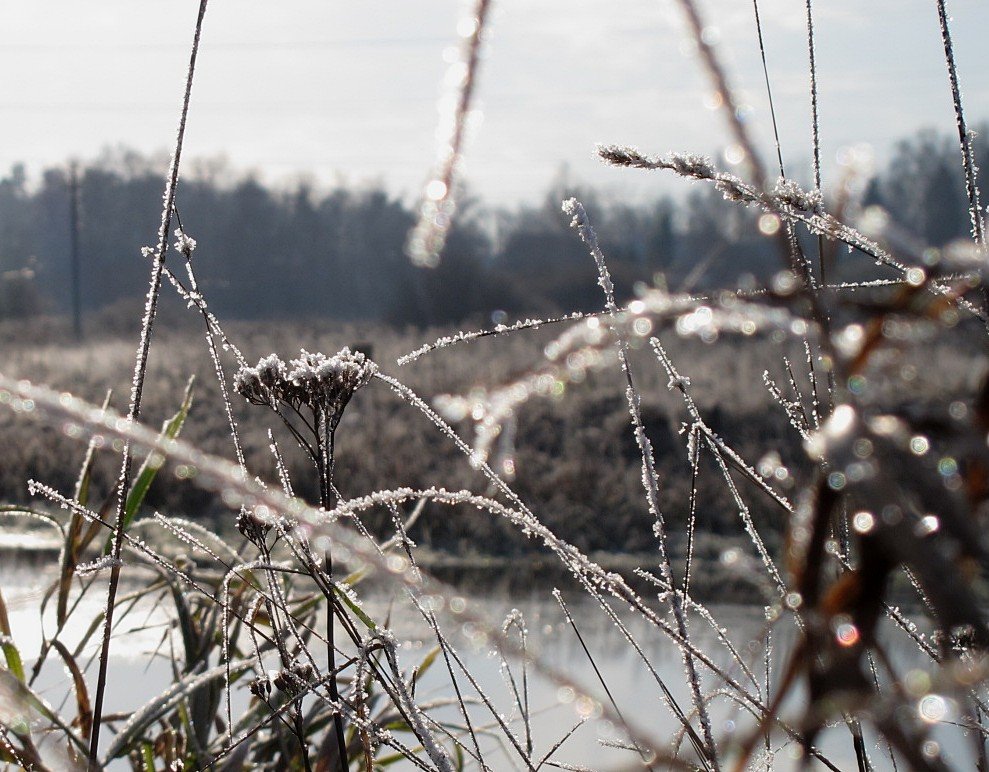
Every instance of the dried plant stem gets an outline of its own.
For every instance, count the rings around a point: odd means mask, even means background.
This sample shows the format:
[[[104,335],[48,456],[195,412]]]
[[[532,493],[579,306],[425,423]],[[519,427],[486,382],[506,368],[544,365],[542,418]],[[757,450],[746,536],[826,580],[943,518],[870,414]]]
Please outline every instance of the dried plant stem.
[[[449,137],[442,139],[438,168],[426,186],[419,209],[419,217],[408,238],[406,250],[414,265],[428,268],[437,267],[456,208],[457,174],[462,158],[468,124],[468,120],[479,68],[481,47],[492,0],[477,0],[472,19],[472,28],[465,42],[464,72],[461,77],[457,101],[451,120]]]
[[[711,44],[704,34],[704,25],[695,2],[691,0],[678,0],[678,4],[687,20],[692,37],[701,55],[701,59],[722,101],[729,124],[729,128],[737,144],[743,149],[753,177],[765,187],[767,176],[764,165],[747,128],[740,118],[740,110],[733,91],[730,86],[727,76],[717,57]]]
[[[558,537],[541,523],[515,492],[482,460],[477,467],[498,491],[504,494],[516,509],[511,509],[495,502],[464,493],[464,499],[508,518],[517,526],[540,537],[543,541],[572,572],[591,597],[600,600],[600,588],[628,606],[675,644],[682,647],[714,674],[744,702],[762,715],[766,714],[766,705],[716,664],[705,652],[686,640],[635,593],[620,575],[603,570],[572,545]],[[389,384],[396,393],[415,407],[448,438],[452,441],[467,458],[477,459],[476,453],[436,412],[408,387],[391,377],[378,372],[376,377]],[[395,501],[426,497],[439,502],[459,496],[445,491],[408,491]],[[378,493],[360,500],[352,500],[337,510],[371,506],[374,501],[387,500]],[[800,738],[800,733],[777,717],[771,719],[795,740]],[[569,683],[569,679],[558,680],[562,675],[540,662],[539,671],[551,676],[560,684]],[[817,752],[813,755],[832,769],[837,769]],[[626,726],[629,736],[637,736],[634,727]],[[644,748],[650,743],[636,740]],[[4,381],[0,375],[0,387]]]
[[[769,75],[761,21],[759,11],[758,0],[753,0],[753,6],[760,53],[774,135],[775,148],[781,177],[786,177],[782,153],[775,107]]]
[[[649,170],[667,170],[686,178],[709,181],[730,201],[746,204],[756,204],[783,220],[802,223],[813,233],[844,243],[905,276],[910,267],[899,260],[875,241],[822,209],[817,195],[800,190],[796,185],[787,184],[782,191],[765,192],[733,175],[716,170],[706,158],[687,154],[671,154],[664,156],[649,156],[630,146],[616,145],[600,145],[597,150],[599,156],[604,162],[612,165]],[[944,278],[923,283],[925,290],[948,298],[961,309],[989,324],[989,313],[965,300]],[[816,292],[810,296],[815,308],[814,319],[826,330],[829,326],[827,316],[816,302]],[[819,341],[826,354],[834,358],[829,335],[822,335]],[[828,285],[837,289],[848,288],[848,284]],[[869,282],[875,286],[881,286],[875,282]]]
[[[820,142],[817,77],[814,26],[812,0],[806,0],[808,49],[808,59],[810,82],[811,111],[814,181],[815,189],[821,190],[822,185],[821,170]],[[822,282],[825,280],[822,273]]]
[[[582,205],[574,199],[564,202],[564,211],[572,216],[572,225],[590,251],[598,270],[598,282],[605,295],[606,309],[611,317],[612,329],[616,338],[618,354],[626,382],[626,397],[635,438],[641,453],[642,471],[642,482],[649,510],[654,519],[654,527],[660,554],[662,578],[673,588],[669,598],[680,639],[689,642],[689,633],[680,595],[676,590],[671,563],[668,552],[665,520],[659,502],[659,482],[651,443],[645,431],[640,408],[641,397],[634,382],[628,357],[628,342],[618,322],[618,309],[608,268],[594,231]],[[686,647],[681,647],[681,653],[687,672],[696,710],[704,733],[705,749],[700,759],[717,772],[720,768],[711,723],[701,691],[700,682],[692,655]]]
[[[722,107],[728,119],[730,129],[740,147],[745,151],[750,169],[758,187],[765,191],[769,189],[769,178],[749,132],[740,115],[739,107],[731,90],[725,70],[718,58],[713,47],[703,34],[704,28],[695,0],[678,0],[707,71],[722,98]],[[794,223],[791,218],[782,217],[784,226],[778,232],[777,239],[784,258],[795,275],[801,279],[802,291],[810,307],[812,315],[822,331],[821,345],[830,356],[830,320],[826,307],[821,303],[820,291],[810,263],[804,254],[794,231]],[[819,237],[818,244],[822,284],[825,279],[823,269],[823,240]],[[765,69],[765,57],[760,25],[760,48],[763,52],[763,64]],[[820,180],[816,177],[816,198],[820,198]],[[770,103],[775,128],[776,124],[770,91]],[[781,176],[783,171],[782,154],[779,153]],[[767,91],[770,87],[767,68],[766,75]],[[815,138],[817,124],[815,99]],[[758,9],[756,5],[756,18],[758,26]]]
[[[335,533],[335,543],[350,559],[363,560],[412,590],[449,597],[456,593],[424,573],[415,579],[403,573],[396,574],[378,550],[334,524],[343,515],[391,502],[398,503],[425,498],[445,504],[463,503],[498,514],[539,536],[564,562],[589,591],[596,585],[626,603],[675,643],[685,647],[745,702],[764,715],[766,706],[698,648],[682,640],[676,630],[646,604],[619,575],[602,570],[575,547],[555,536],[531,514],[516,494],[483,462],[479,469],[520,508],[517,512],[495,501],[464,492],[451,492],[439,489],[383,491],[343,503],[330,512],[318,511],[244,476],[235,465],[192,448],[183,440],[162,441],[156,433],[138,423],[128,424],[117,414],[102,415],[99,409],[75,398],[67,399],[54,392],[0,374],[0,403],[22,410],[29,400],[32,411],[42,411],[56,420],[73,420],[101,438],[126,438],[143,449],[157,451],[174,462],[194,465],[202,471],[193,481],[222,480],[230,494],[297,518],[305,528]],[[470,458],[472,449],[410,389],[380,372],[376,377],[390,384],[392,388],[430,418]],[[502,651],[518,654],[515,643],[476,613],[467,609],[456,614],[458,619],[473,623]],[[588,694],[572,677],[533,654],[529,662],[556,685],[573,688],[578,694]],[[630,727],[626,727],[635,744],[655,749],[663,745]],[[799,732],[778,718],[772,720],[791,737],[800,738]],[[603,706],[604,714],[618,721],[608,706]]]
[[[984,247],[986,243],[985,225],[981,208],[979,188],[977,182],[977,169],[974,157],[973,136],[967,126],[963,105],[946,8],[945,0],[936,0],[941,34],[959,138],[973,238],[978,245]]]
[[[473,752],[461,743],[459,744],[475,758],[484,772],[490,772],[479,745],[476,731],[471,720],[460,685],[452,666],[448,644],[442,633],[436,616],[431,608],[425,608],[411,588],[407,588],[407,593],[420,615],[427,621],[436,639],[455,694],[455,701],[464,720],[464,725],[473,745]],[[393,522],[396,529],[395,539],[400,543],[414,572],[421,573],[418,566],[407,532],[408,522],[403,523],[398,515],[398,507],[392,507]],[[420,499],[420,503],[416,508],[419,512],[426,499]]]
[[[818,108],[818,95],[816,61],[815,40],[812,0],[806,0],[807,35],[808,41],[808,64],[810,84],[811,119],[813,158],[814,184],[815,190],[820,193],[822,188],[820,145],[820,128]],[[824,237],[818,233],[817,245],[818,249],[818,265],[820,281],[823,285],[827,282]]]
[[[231,347],[242,366],[246,364],[238,348],[228,341],[218,322],[209,310],[200,290],[193,265],[191,251],[187,251],[184,255],[190,290],[188,292],[174,274],[166,268],[166,276],[181,295],[193,303],[201,315],[205,324],[205,338],[224,406],[224,410],[230,430],[236,458],[239,465],[247,473],[247,468],[238,426],[234,415],[227,382],[216,343],[217,336],[224,340],[224,345]],[[185,233],[178,207],[173,206],[179,229]]]
[[[323,510],[331,510],[337,500],[333,483],[333,478],[335,443],[335,433],[339,417],[327,415],[327,409],[320,409],[314,423],[319,429],[319,454],[316,460],[320,478],[320,503]],[[326,643],[329,678],[328,685],[331,698],[337,704],[340,700],[337,672],[335,637],[335,598],[333,590],[333,558],[331,548],[325,547],[323,555],[323,569],[330,591],[327,595]],[[334,731],[336,738],[340,770],[346,772],[349,762],[342,716],[339,711],[334,714]]]
[[[605,692],[616,714],[627,724],[608,685],[586,643],[575,620],[574,619],[559,590],[554,590],[553,595],[563,611],[567,621],[574,633],[598,680]],[[655,772],[649,761],[648,755],[642,748],[636,748],[644,767]],[[704,753],[703,745],[697,744],[696,748],[699,754],[703,759]],[[697,739],[696,734],[690,733],[691,739]],[[690,728],[689,722],[685,722],[683,727]]]
[[[208,0],[200,0],[185,86],[175,148],[166,182],[161,221],[151,274],[134,373],[128,417],[131,424],[139,418],[153,325],[155,318],[177,187],[181,155],[202,28]],[[113,564],[107,590],[107,601],[99,663],[99,670],[93,710],[93,723],[90,740],[89,763],[94,770],[98,765],[99,739],[106,685],[115,598],[119,582],[124,512],[131,482],[132,449],[129,441],[125,441],[120,475],[117,487],[117,503],[111,553]]]

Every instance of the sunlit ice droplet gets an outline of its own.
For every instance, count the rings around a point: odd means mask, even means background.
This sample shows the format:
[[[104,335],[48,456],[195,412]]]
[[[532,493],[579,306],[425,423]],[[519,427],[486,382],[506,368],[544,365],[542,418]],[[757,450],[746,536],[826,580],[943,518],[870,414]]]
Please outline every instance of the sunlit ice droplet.
[[[872,531],[875,526],[875,519],[871,512],[865,511],[860,511],[853,516],[853,527],[856,532],[860,534],[866,534]]]
[[[427,198],[434,201],[439,201],[447,194],[447,186],[442,180],[434,179],[427,184],[425,191]]]
[[[920,519],[914,529],[915,534],[919,537],[922,538],[938,531],[940,527],[940,523],[938,517],[929,514]]]
[[[858,628],[853,624],[849,622],[843,622],[837,626],[835,633],[836,640],[842,647],[850,647],[856,644],[860,638],[860,634]]]
[[[949,707],[945,698],[937,694],[927,694],[918,701],[918,714],[921,719],[927,723],[936,723],[941,721],[947,716]]]
[[[758,223],[759,230],[763,235],[770,236],[774,235],[780,230],[780,220],[775,214],[767,213],[760,216]]]
[[[460,19],[457,25],[457,31],[460,36],[466,38],[470,37],[475,34],[478,28],[478,19],[474,17]]]
[[[744,148],[740,145],[734,144],[727,147],[723,153],[725,161],[732,166],[739,164],[744,160],[746,155]]]

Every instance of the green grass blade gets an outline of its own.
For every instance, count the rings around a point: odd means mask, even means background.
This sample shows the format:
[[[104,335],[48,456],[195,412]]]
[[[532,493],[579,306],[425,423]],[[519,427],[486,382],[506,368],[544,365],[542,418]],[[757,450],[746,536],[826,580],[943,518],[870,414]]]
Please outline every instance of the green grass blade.
[[[378,626],[353,600],[347,593],[339,588],[334,583],[333,589],[338,598],[352,611],[369,630],[373,632],[378,630]]]
[[[414,675],[414,679],[417,681],[425,674],[434,663],[441,649],[439,645],[436,645],[429,651],[416,668]]]
[[[36,716],[40,716],[50,722],[52,726],[58,728],[70,744],[85,756],[88,750],[83,744],[77,733],[68,725],[61,718],[52,708],[21,680],[16,679],[11,671],[0,669],[0,724],[17,735],[30,736],[32,722]]]
[[[126,529],[136,515],[161,467],[165,463],[162,454],[152,452],[144,460],[127,497],[123,515],[123,528]],[[194,375],[188,381],[180,408],[173,416],[164,423],[158,440],[169,440],[177,438],[188,415],[193,401],[193,393]],[[104,556],[111,553],[112,536],[107,539],[104,549]]]
[[[24,682],[25,674],[21,657],[12,637],[7,609],[1,590],[0,592],[0,633],[4,637],[0,643],[9,670],[19,681]]]

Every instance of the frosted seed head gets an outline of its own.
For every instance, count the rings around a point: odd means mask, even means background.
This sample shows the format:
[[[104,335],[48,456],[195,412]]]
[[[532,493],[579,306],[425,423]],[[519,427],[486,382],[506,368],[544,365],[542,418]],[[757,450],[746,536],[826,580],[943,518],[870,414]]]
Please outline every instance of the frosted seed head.
[[[273,679],[272,682],[275,688],[291,696],[301,691],[302,685],[296,674],[289,669],[285,669],[278,672]]]
[[[321,353],[310,353],[303,350],[300,357],[289,362],[288,380],[291,396],[303,404],[329,411],[331,415],[338,417],[355,392],[368,383],[377,371],[377,367],[360,352],[353,352],[347,346],[330,358]]]
[[[274,354],[261,359],[256,367],[242,367],[233,381],[235,390],[253,404],[274,407],[280,402],[296,408],[306,406],[315,411],[325,411],[334,420],[338,420],[354,392],[368,383],[377,371],[377,366],[361,352],[352,352],[346,347],[330,358],[320,352],[312,353],[302,349],[300,356],[285,363]]]
[[[286,379],[285,375],[286,369],[285,364],[274,353],[259,360],[256,367],[243,367],[239,370],[234,379],[234,390],[252,404],[264,406],[272,406],[276,400],[281,399],[281,391]]]
[[[251,510],[243,509],[237,517],[236,524],[238,531],[246,538],[257,546],[261,546],[272,527],[272,525],[259,517]]]
[[[249,689],[252,694],[260,699],[265,700],[270,696],[272,689],[272,682],[268,677],[264,676],[265,677],[259,677],[250,684]]]

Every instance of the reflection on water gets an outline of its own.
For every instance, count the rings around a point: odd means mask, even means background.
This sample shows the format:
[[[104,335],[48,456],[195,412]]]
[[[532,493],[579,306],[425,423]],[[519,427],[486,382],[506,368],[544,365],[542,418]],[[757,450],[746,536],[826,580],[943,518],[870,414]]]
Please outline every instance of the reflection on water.
[[[682,661],[676,648],[652,626],[623,608],[619,616],[640,648],[638,653],[601,609],[582,597],[565,598],[578,630],[571,626],[548,591],[525,598],[468,596],[463,600],[497,627],[514,608],[523,613],[529,650],[542,661],[573,679],[591,699],[542,677],[535,666],[513,662],[508,666],[477,637],[454,625],[445,629],[477,686],[511,730],[520,748],[531,742],[537,759],[563,740],[551,759],[595,769],[636,768],[634,751],[608,746],[607,742],[622,742],[623,732],[601,717],[601,705],[613,701],[621,715],[645,737],[670,739],[680,728],[664,700],[659,678],[688,713],[691,699]],[[121,617],[114,639],[107,704],[109,712],[129,712],[164,689],[171,679],[172,642],[168,598],[142,600]],[[710,608],[718,626],[696,617],[691,620],[693,642],[738,682],[765,695],[766,615],[761,607],[724,606]],[[14,638],[30,666],[43,638],[37,612],[51,575],[48,571],[6,560],[0,567],[0,585],[7,601]],[[422,619],[406,611],[399,598],[380,594],[366,601],[365,611],[374,619],[389,619],[402,645],[398,658],[402,668],[413,669],[436,643]],[[497,722],[455,662],[450,663],[460,689],[473,700],[467,712],[479,734],[481,747],[493,769],[525,769],[512,742],[487,731]],[[75,712],[70,680],[59,662],[53,661],[43,669],[36,685],[46,700],[69,716]],[[754,723],[734,701],[715,695],[710,704],[715,737],[744,736]],[[444,700],[452,695],[449,673],[441,656],[415,687],[419,703]],[[840,769],[856,768],[849,730],[839,725],[825,732],[820,747]],[[932,735],[949,761],[959,768],[973,768],[968,744],[959,731],[937,726]],[[89,593],[61,637],[73,645],[87,634],[87,625],[99,613],[104,591]],[[781,624],[773,630],[768,687],[771,694],[796,631]],[[796,748],[781,734],[774,737],[774,770],[795,769]],[[930,669],[930,664],[913,646],[893,645],[897,667]],[[464,724],[460,709],[451,705],[433,714],[451,726]],[[867,734],[870,751],[877,769],[891,768],[884,750]],[[83,650],[91,680],[95,682],[97,633]],[[701,667],[704,691],[713,694],[722,683]],[[793,718],[799,713],[800,694],[795,694],[784,706],[783,715]],[[55,629],[53,603],[48,603],[44,631],[50,636]],[[729,640],[743,663],[734,662],[721,639]],[[526,731],[519,703],[529,705],[530,729]],[[236,694],[235,711],[248,704],[243,688]],[[939,718],[951,719],[949,701],[941,709]],[[694,761],[687,742],[682,757]]]

